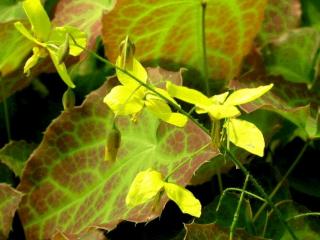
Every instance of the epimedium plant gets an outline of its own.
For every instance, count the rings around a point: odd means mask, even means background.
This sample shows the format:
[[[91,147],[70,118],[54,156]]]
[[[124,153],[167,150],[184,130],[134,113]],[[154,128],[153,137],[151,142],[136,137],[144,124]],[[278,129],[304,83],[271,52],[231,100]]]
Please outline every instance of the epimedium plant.
[[[6,11],[0,21],[4,27],[0,39],[11,39],[23,49],[21,56],[13,57],[0,48],[1,99],[24,87],[29,80],[43,92],[45,86],[33,78],[46,69],[42,65],[50,58],[59,76],[69,87],[62,97],[64,111],[48,126],[38,147],[23,141],[11,141],[0,150],[0,171],[8,184],[0,184],[0,215],[3,221],[0,225],[0,240],[8,237],[14,213],[21,221],[26,239],[105,239],[105,235],[113,240],[113,229],[123,220],[137,223],[150,221],[162,215],[167,201],[172,199],[182,212],[194,217],[175,238],[184,239],[255,239],[254,235],[276,239],[299,239],[307,236],[315,239],[319,236],[308,223],[303,229],[291,223],[309,216],[320,215],[316,212],[304,212],[275,199],[287,178],[309,148],[309,141],[315,142],[319,135],[317,103],[318,94],[315,90],[317,73],[316,68],[318,61],[317,29],[315,19],[310,17],[313,28],[296,32],[301,4],[298,0],[273,2],[244,0],[238,1],[195,0],[186,2],[120,0],[108,3],[97,1],[45,1],[47,7],[56,4],[52,22],[40,0],[25,0],[21,2],[3,4]],[[248,170],[244,163],[249,156],[270,157],[275,128],[281,126],[285,130],[288,124],[283,119],[296,126],[289,139],[298,135],[307,141],[291,166],[269,194],[254,176],[255,169]],[[75,96],[71,88],[81,88],[80,75],[87,73],[85,86],[100,76],[92,74],[101,71],[101,80],[106,77],[97,61],[115,69],[115,75],[89,94],[81,106],[75,106]],[[303,56],[301,69],[290,69],[291,65],[285,62],[287,45],[295,49],[297,44],[289,39],[301,38],[306,32],[312,35],[303,54],[312,56],[307,65]],[[216,174],[221,194],[213,193],[218,201],[202,206],[202,199],[185,187],[195,181],[208,182]],[[221,173],[237,167],[245,177],[243,185],[224,188]],[[93,40],[101,33],[107,59],[102,56],[99,50],[92,51]],[[11,136],[7,102],[4,100],[5,124],[9,140]],[[79,63],[67,70],[69,56],[80,56]],[[316,3],[310,0],[303,9],[307,17],[315,13],[309,9]],[[20,179],[16,190],[14,180],[10,180],[10,173]],[[257,45],[262,48],[261,53],[252,48],[255,36]],[[9,239],[18,235],[15,224]],[[275,22],[281,25],[275,29],[269,27]],[[269,113],[260,110],[248,115],[259,108],[269,109]],[[224,25],[218,20],[228,16]],[[300,89],[309,92],[302,97]],[[244,58],[253,49],[246,63]],[[177,72],[182,66],[189,70]],[[299,57],[300,51],[290,51]],[[240,69],[247,72],[239,77]],[[158,65],[164,68],[145,68]],[[31,57],[24,54],[32,50]],[[78,13],[73,18],[72,9]],[[89,10],[90,17],[83,18]],[[264,203],[256,205],[255,199]],[[172,22],[178,22],[178,26],[172,26]],[[279,17],[283,17],[283,23],[278,21]],[[295,93],[287,95],[288,89]],[[264,150],[267,142],[270,149]],[[9,41],[7,49],[12,48]],[[172,235],[163,238],[172,239]]]

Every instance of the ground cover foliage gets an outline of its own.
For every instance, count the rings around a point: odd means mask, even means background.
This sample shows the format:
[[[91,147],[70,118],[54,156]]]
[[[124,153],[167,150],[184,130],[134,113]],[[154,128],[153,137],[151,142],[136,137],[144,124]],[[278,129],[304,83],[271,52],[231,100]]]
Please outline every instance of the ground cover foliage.
[[[23,0],[4,0],[0,4],[0,239],[54,240],[67,239],[191,239],[320,239],[319,176],[316,166],[320,149],[319,89],[320,3],[316,0],[187,0],[183,1],[121,0]]]

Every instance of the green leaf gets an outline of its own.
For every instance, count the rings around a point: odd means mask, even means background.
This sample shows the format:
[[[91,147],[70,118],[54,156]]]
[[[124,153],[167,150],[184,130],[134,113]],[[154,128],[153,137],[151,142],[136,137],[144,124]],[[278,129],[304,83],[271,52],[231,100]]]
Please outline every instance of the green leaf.
[[[51,23],[49,18],[45,10],[42,5],[41,1],[39,0],[24,0],[22,4],[25,11],[32,26],[32,28],[37,38],[41,41],[46,41],[48,38],[51,31]]]
[[[304,21],[305,21],[307,25],[314,26],[319,26],[320,22],[320,6],[319,1],[315,0],[305,0],[301,1],[303,13]]]
[[[203,40],[206,44],[207,60],[203,56],[202,33],[202,0],[176,1],[166,0],[162,1],[132,0],[117,1],[113,11],[103,14],[103,39],[106,46],[106,54],[111,61],[115,62],[118,55],[118,45],[128,34],[136,46],[136,56],[139,60],[161,66],[168,65],[176,69],[182,65],[190,69],[195,70],[199,78],[204,77],[206,69],[205,60],[208,62],[209,79],[222,80],[229,80],[238,74],[243,57],[248,53],[251,48],[252,42],[258,31],[263,18],[263,14],[266,4],[265,0],[250,1],[246,0],[206,0],[205,25],[206,36]]]
[[[296,83],[304,83],[310,86],[314,83],[316,76],[316,70],[315,72],[317,58],[320,45],[320,32],[314,28],[306,28],[308,27],[290,31],[290,32],[284,34],[278,39],[266,50],[265,59],[268,73],[272,75],[281,75],[288,81]]]
[[[86,33],[88,37],[88,49],[94,49],[97,37],[101,34],[101,19],[103,12],[107,12],[111,10],[114,4],[114,0],[97,0],[93,1],[89,0],[81,0],[73,1],[65,0],[61,0],[56,4],[53,22],[53,26],[70,26],[75,27]]]
[[[11,229],[13,217],[18,207],[20,202],[23,195],[22,193],[17,191],[9,186],[10,185],[0,183],[0,239],[7,239],[9,233]]]
[[[253,154],[257,155],[261,157],[264,155],[264,149],[265,145],[264,138],[260,130],[253,124],[249,122],[243,120],[231,118],[227,121],[226,126],[227,136],[230,141],[237,146],[244,149]]]
[[[265,12],[264,20],[261,29],[259,33],[258,38],[260,42],[263,46],[272,41],[276,39],[284,33],[296,28],[300,27],[301,17],[301,4],[300,2],[304,3],[306,1],[294,0],[279,0],[275,1],[268,1]]]
[[[0,23],[0,72],[3,77],[8,75],[17,69],[28,55],[32,49],[33,43],[25,39],[25,37],[18,32],[14,26],[14,22],[8,22],[4,23]],[[1,84],[2,88],[6,87]],[[24,24],[27,22],[21,22]],[[7,94],[10,94],[9,90]]]
[[[273,86],[273,84],[270,84],[266,86],[260,86],[256,88],[247,88],[234,91],[232,94],[230,94],[224,104],[229,105],[239,105],[247,103],[255,100],[263,95],[270,90]]]
[[[0,2],[0,23],[3,23],[19,19],[25,19],[26,17],[25,13],[22,6],[22,1],[10,0],[8,1],[4,0]]]
[[[134,179],[131,185],[128,193],[126,199],[126,203],[129,207],[133,207],[146,203],[156,196],[164,186],[164,183],[162,175],[160,172],[151,169],[147,169],[147,170],[139,172],[135,178]]]
[[[111,230],[122,220],[137,222],[149,221],[159,216],[167,200],[166,196],[159,199],[158,208],[151,204],[145,204],[132,209],[126,208],[125,199],[131,184],[138,173],[148,168],[159,169],[164,176],[175,169],[169,180],[183,186],[187,185],[196,169],[210,159],[218,154],[218,150],[210,146],[211,140],[209,136],[191,122],[188,122],[185,128],[178,128],[162,122],[146,111],[142,112],[133,123],[128,117],[120,117],[117,122],[117,126],[121,134],[121,142],[116,161],[105,161],[105,148],[107,141],[107,137],[113,126],[114,116],[103,101],[105,95],[111,88],[104,85],[98,90],[90,94],[82,105],[71,110],[63,113],[48,127],[43,140],[39,147],[28,161],[19,188],[22,192],[26,193],[19,211],[27,239],[37,240],[51,237],[57,229],[65,233],[80,232],[91,226]],[[114,79],[109,79],[108,84],[115,84]]]
[[[221,228],[219,225],[215,224],[186,224],[185,227],[187,231],[186,235],[185,240],[194,240],[215,239],[219,239],[224,240],[229,239],[229,229]],[[263,240],[264,238],[257,237],[251,236],[242,230],[237,230],[235,233],[233,240]]]
[[[35,148],[37,144],[27,143],[26,141],[22,140],[20,141],[12,141],[4,146],[0,151],[0,162],[1,162],[7,165],[15,174],[17,176],[21,177],[23,169],[24,169],[25,163]]]
[[[193,194],[188,190],[176,184],[170,183],[165,183],[164,185],[165,191],[169,198],[175,202],[179,207],[183,213],[187,213],[191,215],[196,217],[200,217],[201,213],[201,204],[199,200],[195,198]]]

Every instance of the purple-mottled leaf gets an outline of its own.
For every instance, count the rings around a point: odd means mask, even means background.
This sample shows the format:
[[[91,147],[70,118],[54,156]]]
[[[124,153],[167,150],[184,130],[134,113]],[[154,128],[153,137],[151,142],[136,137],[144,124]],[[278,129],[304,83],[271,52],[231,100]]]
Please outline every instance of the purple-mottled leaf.
[[[148,168],[159,170],[164,176],[171,172],[170,181],[184,186],[188,184],[193,174],[202,164],[218,154],[217,149],[212,148],[210,137],[190,121],[185,128],[178,128],[161,122],[147,111],[143,111],[135,123],[125,116],[116,121],[121,134],[121,143],[116,162],[105,161],[105,149],[108,131],[112,128],[114,116],[102,100],[110,89],[106,84],[99,89],[91,93],[81,106],[62,113],[47,129],[42,142],[29,159],[23,175],[19,189],[26,193],[19,212],[28,240],[47,239],[58,231],[68,234],[76,234],[80,233],[89,227],[99,227],[111,230],[123,219],[135,222],[142,222],[151,220],[159,216],[167,199],[162,197],[156,208],[152,202],[132,209],[127,208],[125,204],[125,197],[133,180],[137,173]],[[112,85],[112,79],[107,82]]]
[[[2,240],[7,239],[9,233],[11,229],[12,221],[15,213],[18,207],[21,200],[23,194],[9,186],[10,185],[0,183],[0,239]]]
[[[260,32],[258,36],[260,41],[263,45],[277,38],[282,34],[292,29],[298,28],[300,24],[301,12],[301,5],[300,0],[269,0],[266,7],[264,19]]]
[[[96,39],[101,33],[102,24],[101,23],[101,19],[103,12],[110,11],[113,5],[114,0],[94,0],[96,1],[88,0],[76,0],[78,1],[70,0],[60,0],[57,5],[55,9],[55,13],[53,21],[53,25],[60,26],[67,25],[76,27],[88,34],[88,47],[93,50],[95,43]]]
[[[316,70],[318,63],[320,43],[320,32],[314,28],[306,27],[290,31],[283,34],[276,40],[272,42],[265,51],[264,59],[268,73],[275,76],[279,75],[283,77],[285,80],[296,83],[304,83],[310,86],[313,84],[318,73]]]
[[[107,240],[107,239],[104,235],[103,231],[98,230],[93,228],[94,229],[89,229],[89,230],[82,233],[76,235],[72,234],[65,234],[61,232],[56,232],[50,240]]]
[[[212,0],[202,1],[198,0],[178,1],[164,0],[160,1],[148,0],[118,0],[113,10],[103,15],[103,37],[106,54],[114,63],[119,51],[119,44],[128,34],[136,44],[136,57],[142,61],[151,62],[156,65],[169,65],[174,68],[182,66],[196,70],[198,80],[207,74],[210,79],[221,80],[229,80],[238,74],[243,57],[249,52],[253,41],[261,25],[266,4],[266,0]],[[206,46],[207,64],[204,56],[204,42]],[[203,18],[203,7],[202,3],[206,4],[205,15]],[[205,36],[203,36],[203,28],[205,28]]]

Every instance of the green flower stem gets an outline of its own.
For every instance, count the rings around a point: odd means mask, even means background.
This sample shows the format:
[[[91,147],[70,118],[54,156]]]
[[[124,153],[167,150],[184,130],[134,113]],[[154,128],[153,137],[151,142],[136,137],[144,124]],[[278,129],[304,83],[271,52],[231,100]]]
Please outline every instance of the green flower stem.
[[[300,152],[296,158],[295,160],[282,178],[278,183],[269,196],[269,197],[271,200],[283,184],[287,178],[288,177],[299,162],[306,150],[309,144],[308,140],[304,145]],[[253,218],[253,222],[255,222],[263,211],[267,205],[267,203],[264,203],[258,210],[254,216]]]
[[[281,223],[287,230],[291,236],[293,240],[298,240],[298,239],[292,229],[289,225],[284,219],[283,215],[282,214],[275,205],[264,190],[263,188],[258,182],[250,173],[238,159],[234,156],[232,152],[226,149],[226,151],[232,161],[245,175],[249,175],[249,178],[251,182],[252,182],[254,186],[264,199],[265,199],[272,209],[276,214],[281,222]]]
[[[148,84],[146,84],[125,70],[118,67],[114,64],[100,56],[94,52],[83,47],[78,44],[72,36],[70,36],[74,43],[76,45],[80,48],[89,53],[95,57],[99,60],[117,69],[126,74],[145,87],[149,90],[153,92],[158,96],[165,100],[178,110],[178,111],[186,116],[200,128],[210,136],[210,132],[196,120],[189,114],[185,111],[178,105],[171,101],[161,94],[156,91],[153,87]],[[249,175],[250,180],[254,185],[263,197],[267,200],[268,204],[272,207],[278,216],[282,223],[286,228],[294,240],[298,240],[298,239],[293,232],[289,225],[284,220],[280,211],[275,207],[273,203],[260,185],[253,176],[251,176],[249,172],[239,160],[235,158],[231,152],[227,149],[224,150],[231,156],[231,159],[236,166],[238,166],[245,175]]]
[[[9,114],[7,102],[7,101],[6,97],[3,101],[3,108],[4,114],[5,126],[7,134],[8,141],[11,141],[12,137],[11,139],[11,129],[10,125]],[[1,75],[0,77],[1,79]]]
[[[202,0],[201,4],[202,8],[201,15],[202,13],[202,22],[201,26],[202,36],[202,53],[203,65],[204,81],[206,90],[206,94],[208,97],[210,93],[209,82],[208,64],[207,57],[206,38],[206,27],[205,22],[207,2],[206,0]]]
[[[286,219],[286,221],[294,220],[302,217],[315,216],[320,216],[320,212],[311,212],[309,213],[304,213],[296,215],[292,217]]]
[[[229,240],[233,240],[234,234],[236,227],[236,226],[239,216],[240,211],[244,196],[244,191],[246,190],[249,178],[249,175],[247,175],[244,182],[243,186],[243,190],[240,196],[236,210],[234,214],[233,220],[230,228],[229,239]]]
[[[227,192],[232,191],[237,191],[242,193],[242,192],[261,201],[264,202],[266,202],[266,200],[259,196],[253,193],[246,190],[245,190],[238,188],[226,188],[223,192],[219,200],[216,210],[217,211],[219,210],[221,203],[223,199],[223,198]]]

